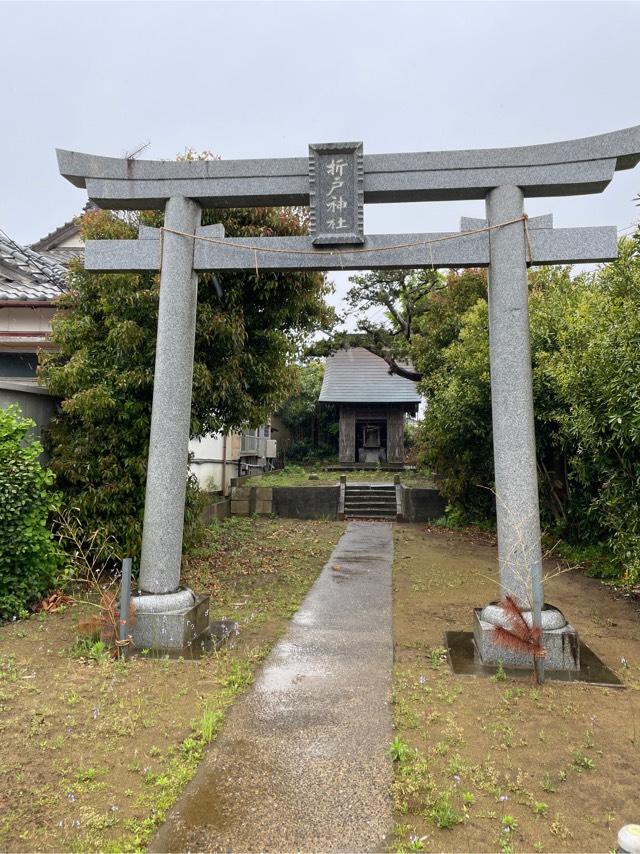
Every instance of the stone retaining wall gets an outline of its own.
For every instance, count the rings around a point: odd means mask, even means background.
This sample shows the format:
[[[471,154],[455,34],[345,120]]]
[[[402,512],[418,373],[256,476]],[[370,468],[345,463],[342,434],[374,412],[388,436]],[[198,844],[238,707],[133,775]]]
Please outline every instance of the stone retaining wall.
[[[401,486],[402,494],[402,515],[403,521],[418,522],[424,522],[439,518],[443,516],[448,502],[436,489],[430,488],[409,487]]]
[[[220,499],[206,504],[202,512],[201,517],[202,520],[206,525],[214,519],[222,519],[231,515],[231,503],[230,499]]]
[[[232,486],[231,492],[230,509],[231,515],[273,515],[286,518],[317,519],[338,519],[340,486],[288,487]],[[436,489],[400,486],[402,496],[399,504],[402,509],[402,521],[423,522],[441,517],[444,513],[447,502]]]
[[[333,519],[337,518],[339,487],[335,486],[321,487],[271,487],[249,486],[233,486],[231,490],[231,503],[230,507],[232,515],[274,515],[291,518],[302,518],[313,519],[326,518]]]
[[[339,486],[319,486],[317,487],[279,487],[273,489],[273,511],[276,515],[289,518],[316,519],[338,519]]]

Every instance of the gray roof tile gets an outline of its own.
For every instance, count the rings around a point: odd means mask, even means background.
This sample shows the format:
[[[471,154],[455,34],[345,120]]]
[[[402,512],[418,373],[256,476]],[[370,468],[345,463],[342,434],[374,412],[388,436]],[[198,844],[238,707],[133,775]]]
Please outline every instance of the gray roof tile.
[[[67,290],[67,269],[58,258],[49,256],[18,244],[0,230],[0,301],[45,301],[54,300]]]
[[[394,374],[390,374],[388,365],[384,360],[363,348],[353,348],[346,350],[340,350],[326,359],[324,378],[319,398],[320,402],[345,403],[420,403],[421,397],[414,382]]]

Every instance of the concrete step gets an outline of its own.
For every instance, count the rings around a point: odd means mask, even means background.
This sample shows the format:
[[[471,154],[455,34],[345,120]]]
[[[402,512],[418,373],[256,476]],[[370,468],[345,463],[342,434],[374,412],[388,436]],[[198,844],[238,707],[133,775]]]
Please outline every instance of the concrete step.
[[[357,511],[345,511],[344,518],[348,519],[361,518],[375,518],[396,519],[397,514],[395,512],[375,510],[361,510]]]
[[[347,483],[345,487],[349,490],[351,489],[374,490],[395,490],[395,484],[383,483],[384,484],[372,483]]]
[[[395,489],[389,490],[371,490],[355,488],[352,489],[348,488],[344,491],[346,496],[350,496],[354,495],[366,497],[381,496],[395,496]]]
[[[370,501],[374,502],[383,501],[395,501],[396,499],[395,493],[345,493],[345,500]]]
[[[345,508],[361,509],[370,507],[375,508],[396,508],[396,502],[345,502]]]
[[[353,485],[346,484],[345,494],[344,515],[348,518],[357,518],[361,519],[374,518],[395,519],[397,511],[396,502],[396,488],[394,484],[385,483],[381,484],[360,483]]]
[[[390,501],[395,500],[396,497],[394,493],[358,493],[354,494],[350,493],[345,493],[345,500],[354,499],[364,501]]]

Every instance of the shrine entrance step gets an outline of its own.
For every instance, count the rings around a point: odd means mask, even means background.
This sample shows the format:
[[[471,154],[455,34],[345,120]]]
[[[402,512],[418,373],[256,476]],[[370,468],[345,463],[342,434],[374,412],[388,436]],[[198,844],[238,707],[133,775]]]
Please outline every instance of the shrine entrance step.
[[[396,486],[388,483],[352,484],[347,483],[345,491],[345,498],[344,513],[346,518],[382,518],[395,519],[397,515]]]

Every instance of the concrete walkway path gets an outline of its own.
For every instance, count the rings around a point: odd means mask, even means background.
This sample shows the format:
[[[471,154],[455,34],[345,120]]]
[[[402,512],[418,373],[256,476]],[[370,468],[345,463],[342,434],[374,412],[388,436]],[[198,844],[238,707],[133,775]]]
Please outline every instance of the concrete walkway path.
[[[392,664],[391,571],[393,548],[391,524],[372,522],[354,522],[349,525],[282,640],[273,649],[253,687],[233,707],[218,738],[207,753],[198,772],[151,845],[151,851],[315,852],[380,850],[393,825],[390,799],[391,765],[386,752],[392,737],[390,702]]]

